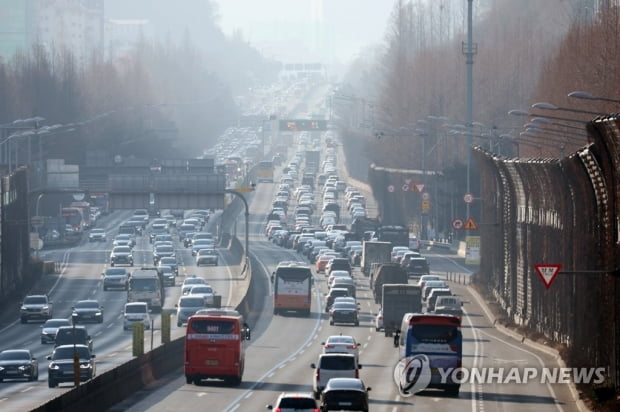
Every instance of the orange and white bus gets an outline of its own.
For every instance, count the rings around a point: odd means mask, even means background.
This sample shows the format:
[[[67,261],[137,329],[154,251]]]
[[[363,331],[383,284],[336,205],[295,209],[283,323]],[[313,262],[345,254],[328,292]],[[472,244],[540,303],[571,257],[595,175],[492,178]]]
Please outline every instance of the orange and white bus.
[[[303,262],[285,261],[279,263],[272,275],[272,281],[274,284],[274,298],[273,311],[275,315],[279,314],[286,311],[296,311],[301,313],[306,316],[309,316],[311,312],[311,305],[313,277],[310,267]]]
[[[184,362],[184,371],[187,384],[198,383],[203,379],[221,379],[230,384],[237,386],[241,383],[244,370],[246,341],[250,339],[250,330],[243,317],[240,313],[234,310],[210,309],[202,309],[188,319],[186,328]]]
[[[258,163],[256,173],[257,178],[257,182],[269,182],[274,183],[274,165],[272,161],[262,161]]]

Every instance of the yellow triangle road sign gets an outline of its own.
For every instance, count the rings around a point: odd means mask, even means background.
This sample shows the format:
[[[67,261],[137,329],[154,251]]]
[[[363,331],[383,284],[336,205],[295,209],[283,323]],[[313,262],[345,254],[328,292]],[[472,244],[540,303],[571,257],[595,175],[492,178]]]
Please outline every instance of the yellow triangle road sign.
[[[465,223],[463,227],[464,230],[478,230],[478,227],[476,223],[472,217],[469,217]]]

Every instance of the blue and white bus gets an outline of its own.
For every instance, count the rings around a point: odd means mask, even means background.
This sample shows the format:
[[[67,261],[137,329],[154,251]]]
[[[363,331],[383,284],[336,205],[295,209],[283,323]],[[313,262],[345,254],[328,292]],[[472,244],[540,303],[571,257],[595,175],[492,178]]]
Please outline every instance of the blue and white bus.
[[[430,381],[425,387],[443,389],[451,396],[458,396],[460,388],[460,372],[462,365],[462,347],[463,339],[461,331],[461,320],[459,316],[435,314],[408,313],[403,317],[399,342],[401,359],[406,359],[410,360],[419,355],[424,355],[422,358],[428,361],[428,367],[430,367]]]

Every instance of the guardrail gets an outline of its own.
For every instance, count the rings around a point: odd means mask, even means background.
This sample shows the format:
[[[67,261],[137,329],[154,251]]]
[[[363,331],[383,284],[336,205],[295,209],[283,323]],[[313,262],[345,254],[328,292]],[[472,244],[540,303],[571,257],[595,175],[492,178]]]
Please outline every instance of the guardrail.
[[[472,281],[472,275],[467,273],[453,272],[447,272],[445,275],[445,279],[452,282],[465,285],[469,285]]]

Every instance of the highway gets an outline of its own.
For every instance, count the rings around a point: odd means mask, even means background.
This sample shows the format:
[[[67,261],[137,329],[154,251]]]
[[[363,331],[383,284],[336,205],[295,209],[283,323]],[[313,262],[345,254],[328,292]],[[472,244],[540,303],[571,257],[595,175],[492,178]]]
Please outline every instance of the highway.
[[[393,368],[399,358],[391,339],[374,330],[374,315],[377,310],[366,280],[357,267],[355,273],[358,290],[358,300],[361,304],[360,326],[330,326],[322,306],[322,296],[327,290],[324,274],[317,276],[311,317],[273,316],[269,285],[266,275],[262,283],[266,293],[264,305],[258,324],[253,325],[253,337],[246,355],[246,369],[241,387],[228,387],[217,381],[207,381],[198,386],[185,384],[182,368],[175,374],[116,406],[112,411],[175,411],[181,405],[188,410],[199,410],[209,404],[209,410],[232,411],[266,410],[265,406],[274,402],[280,392],[296,391],[311,392],[313,371],[310,367],[322,350],[321,344],[328,336],[341,333],[353,335],[362,345],[360,349],[361,377],[372,389],[370,393],[372,411],[437,410],[439,404],[442,410],[498,411],[509,410],[563,411],[577,410],[566,385],[541,385],[533,381],[526,384],[462,384],[459,398],[449,398],[442,391],[429,390],[405,399],[399,395],[393,382]],[[465,286],[452,283],[451,288],[464,299],[463,336],[463,364],[464,368],[479,367],[557,367],[554,357],[533,350],[495,330],[485,310]],[[250,249],[262,267],[264,273],[271,273],[279,261],[304,258],[293,251],[280,248],[267,241],[263,234],[264,217],[268,210],[276,184],[260,184],[251,202]],[[439,250],[422,252],[429,260],[433,272],[442,275],[448,272],[468,273],[453,256]]]
[[[107,243],[88,243],[86,238],[79,246],[68,249],[42,251],[41,259],[60,262],[60,274],[45,276],[30,293],[48,293],[52,301],[56,318],[70,318],[71,308],[77,300],[96,299],[104,306],[104,322],[100,324],[85,324],[93,340],[97,364],[97,373],[101,373],[123,363],[132,358],[132,331],[122,331],[122,312],[126,299],[126,292],[121,290],[103,291],[101,273],[107,264],[113,238],[119,224],[131,215],[131,211],[118,211],[101,219],[98,226],[106,229],[108,236]],[[23,325],[17,318],[0,328],[2,338],[0,349],[19,348],[30,348],[39,361],[39,378],[38,382],[6,381],[0,384],[0,409],[7,411],[27,411],[72,388],[72,384],[61,384],[59,388],[51,389],[47,387],[47,365],[46,356],[52,352],[53,345],[40,343],[41,323],[33,321]],[[176,240],[175,247],[180,265],[176,286],[166,288],[165,309],[173,309],[180,294],[180,286],[185,276],[194,274],[205,278],[222,297],[222,305],[230,305],[232,279],[238,267],[229,264],[236,259],[225,249],[220,249],[220,266],[196,267],[191,251]],[[135,267],[153,266],[152,248],[147,235],[140,236],[134,251]],[[154,313],[154,329],[145,331],[145,351],[161,344],[160,316]],[[177,328],[173,315],[172,339],[185,333],[183,328]]]
[[[262,232],[278,183],[262,183],[248,196],[250,203],[250,252],[254,262],[254,276],[260,276],[259,292],[265,297],[252,324],[252,337],[246,355],[246,370],[240,387],[229,387],[218,381],[205,381],[200,386],[186,384],[181,364],[175,373],[155,383],[114,407],[112,411],[165,411],[192,410],[234,411],[265,410],[265,406],[274,402],[280,392],[298,391],[311,392],[313,371],[310,366],[322,351],[321,344],[328,336],[338,334],[353,335],[360,344],[360,376],[370,388],[371,411],[445,410],[502,411],[508,410],[573,411],[577,409],[567,385],[542,384],[533,380],[526,383],[463,383],[459,397],[451,398],[440,391],[430,390],[408,397],[400,396],[393,381],[393,369],[399,358],[390,338],[374,329],[374,316],[378,311],[366,279],[356,267],[355,274],[360,305],[360,326],[330,326],[322,304],[327,289],[324,274],[316,275],[312,312],[309,319],[292,315],[273,316],[270,275],[280,260],[304,260],[303,256],[289,249],[280,248],[267,240]],[[122,330],[121,310],[125,302],[125,291],[103,292],[100,273],[105,268],[113,237],[119,224],[130,216],[131,211],[119,211],[101,219],[98,226],[107,229],[108,241],[104,244],[82,242],[79,246],[64,250],[46,251],[42,258],[61,262],[61,273],[45,277],[31,292],[48,293],[54,301],[54,317],[70,317],[72,304],[81,299],[98,299],[105,307],[104,323],[86,325],[94,341],[98,374],[131,359],[131,332]],[[495,329],[492,316],[481,300],[464,285],[450,283],[451,288],[464,300],[463,333],[463,367],[527,368],[557,367],[556,359],[548,353],[537,351]],[[47,387],[46,357],[51,351],[51,346],[40,344],[40,323],[22,324],[16,319],[0,326],[0,349],[27,347],[34,351],[40,363],[39,382],[5,382],[0,385],[0,408],[4,411],[27,411],[72,388],[68,383],[52,390]],[[239,260],[227,250],[220,249],[220,266],[196,268],[190,251],[177,241],[176,246],[180,269],[176,287],[167,288],[165,308],[171,310],[179,297],[182,280],[188,275],[194,274],[205,277],[222,296],[223,306],[230,306],[233,301],[234,284],[239,268],[231,263]],[[441,275],[451,272],[469,273],[452,253],[438,249],[423,251],[434,273]],[[136,266],[152,265],[151,248],[146,236],[141,236],[134,253]],[[155,346],[160,344],[160,317],[156,316],[152,339]],[[172,338],[183,335],[184,328],[177,328],[173,317]],[[145,350],[151,347],[151,335],[148,330],[145,334]],[[237,224],[237,236],[243,240],[243,224]]]

